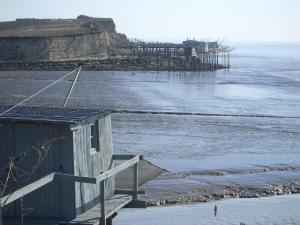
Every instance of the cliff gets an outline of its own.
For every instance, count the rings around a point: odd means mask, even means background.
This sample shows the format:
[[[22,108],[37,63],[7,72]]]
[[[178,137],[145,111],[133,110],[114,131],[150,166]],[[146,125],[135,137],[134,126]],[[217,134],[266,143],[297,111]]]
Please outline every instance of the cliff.
[[[113,55],[119,54],[127,47],[129,43],[125,35],[116,32],[114,21],[109,18],[95,18],[84,16],[80,16],[75,19],[17,19],[16,21],[0,23],[0,61],[54,61],[63,60],[86,59],[100,59],[107,58]]]

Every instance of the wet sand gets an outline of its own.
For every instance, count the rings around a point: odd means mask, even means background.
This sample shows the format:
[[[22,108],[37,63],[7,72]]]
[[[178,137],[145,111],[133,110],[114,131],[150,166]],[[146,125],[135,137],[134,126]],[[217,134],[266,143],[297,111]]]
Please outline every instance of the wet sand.
[[[244,171],[240,174],[221,175],[216,172],[204,172],[208,175],[199,175],[199,171],[194,175],[192,171],[187,174],[164,174],[159,178],[148,183],[142,187],[147,191],[145,196],[141,196],[147,203],[148,206],[155,206],[181,204],[195,202],[207,202],[231,198],[256,198],[273,196],[277,195],[294,194],[300,193],[300,177],[299,170],[263,172],[259,174],[253,174],[250,169],[248,174]],[[233,173],[240,173],[236,171]],[[202,170],[200,173],[204,173]]]
[[[299,152],[299,120],[295,118],[241,117],[235,116],[228,117],[220,116],[187,116],[181,115],[137,114],[113,114],[114,139],[118,140],[114,144],[115,149],[125,154],[127,149],[136,154],[140,152],[153,163],[162,167],[169,171],[164,174],[158,179],[151,181],[142,187],[147,193],[143,198],[152,206],[193,202],[204,202],[229,198],[254,198],[294,193],[299,193],[300,175]]]

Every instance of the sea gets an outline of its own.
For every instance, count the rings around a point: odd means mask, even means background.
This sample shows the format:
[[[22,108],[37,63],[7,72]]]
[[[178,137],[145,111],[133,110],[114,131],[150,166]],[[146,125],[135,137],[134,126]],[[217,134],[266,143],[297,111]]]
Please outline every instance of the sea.
[[[196,176],[191,177],[193,185],[207,183],[216,185],[220,182],[231,184],[253,183],[257,186],[273,185],[282,182],[300,182],[300,43],[230,43],[235,50],[231,54],[231,69],[203,72],[160,72],[152,71],[138,72],[128,71],[124,72],[88,71],[83,70],[68,103],[68,107],[81,107],[111,109],[118,111],[112,115],[114,153],[135,154],[140,153],[148,160],[174,174],[187,174],[205,171],[232,171],[231,175],[219,177],[209,176],[204,177]],[[232,199],[207,203],[162,207],[152,207],[145,209],[123,210],[115,221],[115,225],[136,224],[142,225],[155,224],[225,224],[300,224],[300,197],[297,194],[254,199]],[[69,71],[0,71],[0,104],[14,104],[31,95],[67,73]],[[26,103],[28,105],[61,106],[73,79],[75,75],[59,83]],[[172,186],[155,187],[172,192]],[[251,174],[244,175],[244,168],[251,170]],[[216,204],[218,209],[217,216],[213,211]],[[266,173],[261,173],[261,168],[268,168]],[[144,188],[153,187],[154,183]],[[190,185],[181,183],[179,185]]]

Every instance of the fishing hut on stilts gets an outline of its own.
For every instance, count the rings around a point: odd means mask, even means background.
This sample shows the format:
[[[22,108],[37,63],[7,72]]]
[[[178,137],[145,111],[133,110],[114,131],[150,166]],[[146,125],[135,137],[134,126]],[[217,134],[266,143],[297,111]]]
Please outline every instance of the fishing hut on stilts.
[[[146,64],[151,65],[156,65],[157,68],[169,68],[169,70],[183,70],[181,71],[190,70],[199,71],[210,70],[214,70],[224,68],[230,68],[230,52],[233,50],[223,45],[216,41],[214,42],[209,42],[190,40],[186,40],[179,44],[172,43],[152,42],[146,42],[133,39],[131,42],[131,57],[137,60],[144,60]]]
[[[2,187],[0,199],[2,218],[5,225],[25,224],[30,225],[57,225],[61,224],[102,225],[111,225],[113,219],[121,208],[127,207],[145,208],[147,203],[138,199],[139,194],[145,193],[138,187],[161,173],[161,169],[148,162],[140,155],[122,155],[113,153],[111,119],[110,110],[104,109],[96,109],[70,108],[66,107],[70,98],[73,89],[81,71],[81,66],[74,71],[67,74],[14,106],[0,106],[0,168],[4,168],[0,173],[1,184],[7,184]],[[77,72],[65,99],[62,107],[49,107],[23,106],[26,102],[71,75]],[[15,171],[27,171],[34,167],[37,153],[41,162],[39,166],[31,176],[22,180]],[[31,210],[24,213],[23,206]],[[42,153],[47,148],[47,154]]]

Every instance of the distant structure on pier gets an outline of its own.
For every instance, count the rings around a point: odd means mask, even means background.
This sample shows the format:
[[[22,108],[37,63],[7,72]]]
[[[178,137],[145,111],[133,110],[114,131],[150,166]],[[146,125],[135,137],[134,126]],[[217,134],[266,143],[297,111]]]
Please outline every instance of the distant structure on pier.
[[[193,40],[187,40],[182,42],[178,44],[174,43],[152,42],[145,42],[134,39],[131,40],[132,46],[132,56],[140,58],[149,58],[155,61],[155,60],[161,64],[167,61],[167,64],[171,67],[180,67],[184,69],[188,68],[194,70],[202,70],[224,68],[230,68],[230,53],[232,49],[219,43],[218,41],[210,42],[201,41]]]
[[[185,71],[193,71],[212,70],[230,67],[230,48],[223,45],[217,41],[209,42],[194,40],[187,40],[180,43],[150,42],[146,42],[134,39],[130,40],[123,34],[117,33],[114,21],[110,18],[96,18],[82,15],[74,19],[17,19],[16,21],[0,22],[0,70],[15,69],[33,69],[33,68],[50,70],[56,67],[59,69],[68,69],[78,65],[85,64],[92,70],[152,70]]]

